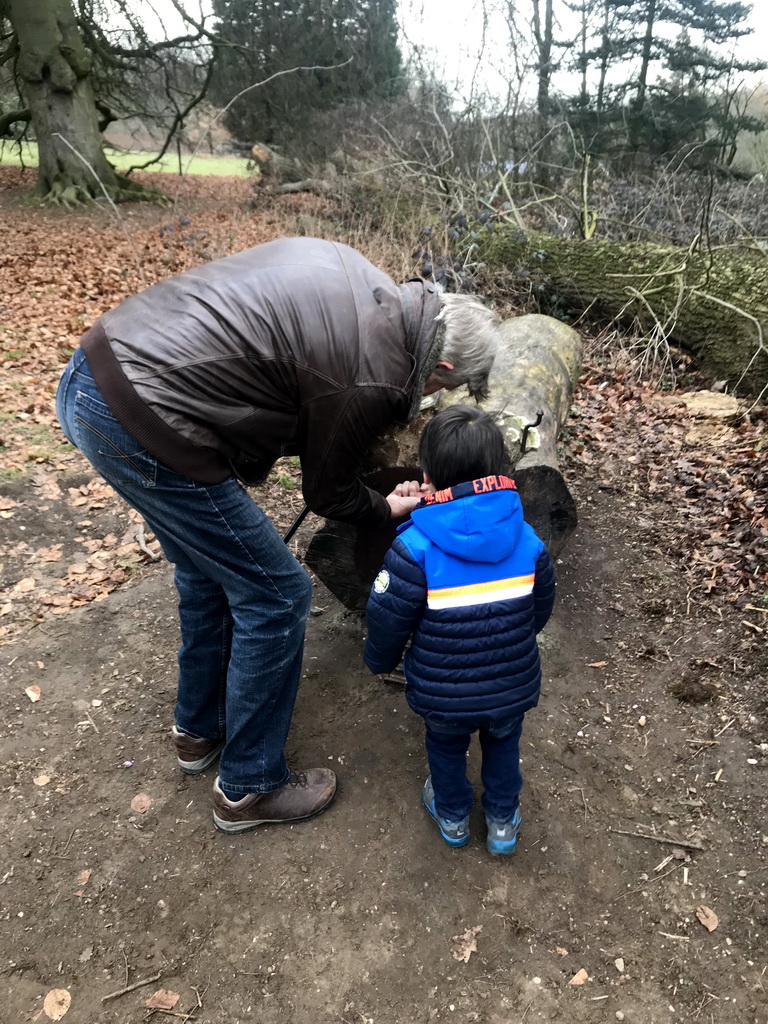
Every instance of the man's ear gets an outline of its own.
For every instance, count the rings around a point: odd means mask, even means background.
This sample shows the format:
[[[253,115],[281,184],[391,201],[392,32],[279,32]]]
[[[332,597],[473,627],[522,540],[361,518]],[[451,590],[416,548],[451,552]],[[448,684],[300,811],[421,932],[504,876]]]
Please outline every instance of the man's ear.
[[[441,360],[436,363],[436,366],[442,367],[450,371],[454,370],[454,364],[450,363],[451,362]]]

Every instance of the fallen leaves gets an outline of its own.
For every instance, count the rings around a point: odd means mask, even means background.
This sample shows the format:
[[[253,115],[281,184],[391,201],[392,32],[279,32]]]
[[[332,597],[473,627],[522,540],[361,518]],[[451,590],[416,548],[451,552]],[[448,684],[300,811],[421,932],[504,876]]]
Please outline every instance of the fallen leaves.
[[[15,509],[18,507],[18,503],[14,500],[8,497],[0,496],[0,518],[5,519],[9,519],[13,517],[15,513]]]
[[[588,667],[599,668],[603,668],[608,665],[608,661],[598,661],[596,662],[588,663]]]
[[[699,921],[709,932],[713,932],[718,926],[719,920],[715,912],[705,905],[699,905],[696,910],[696,916]]]
[[[17,582],[11,590],[11,594],[16,594],[27,593],[34,590],[36,585],[36,581],[34,577],[27,577]]]
[[[682,587],[688,595],[688,611],[700,598],[723,605],[758,603],[768,588],[768,571],[764,555],[768,532],[768,514],[764,497],[768,483],[768,462],[765,457],[768,421],[760,412],[743,417],[743,405],[731,397],[700,392],[677,392],[665,398],[646,385],[633,383],[619,374],[605,378],[600,371],[588,371],[576,392],[571,414],[579,420],[578,441],[568,446],[567,454],[582,478],[593,464],[596,478],[601,480],[610,464],[618,490],[640,489],[655,521],[665,520],[663,528],[654,530],[654,545],[682,572]],[[642,508],[638,510],[637,521],[641,534],[646,528]],[[673,514],[663,518],[659,506],[667,505]],[[738,423],[726,422],[732,417],[741,417]],[[709,419],[694,419],[705,412]],[[712,419],[715,412],[727,419]]]
[[[54,562],[59,560],[63,557],[62,544],[56,544],[48,547],[41,547],[36,550],[36,555],[45,562]]]
[[[588,972],[582,968],[573,975],[567,985],[574,986],[582,986],[589,978]]]
[[[33,783],[37,786],[42,788],[47,785],[51,782],[51,777],[44,774],[42,774],[33,778]]]
[[[54,1021],[58,1021],[62,1019],[69,1009],[71,1004],[71,994],[65,989],[52,989],[45,996],[43,1007],[44,1012],[49,1019]]]
[[[114,495],[114,490],[104,481],[100,478],[95,478],[77,488],[71,487],[67,489],[70,504],[76,507],[91,510],[104,508],[106,504]]]
[[[155,992],[145,1001],[144,1006],[149,1009],[164,1010],[173,1010],[180,997],[180,994],[167,989],[160,989]]]
[[[477,951],[477,937],[483,929],[482,924],[474,927],[466,929],[461,935],[453,936],[454,944],[451,951],[454,959],[461,962],[468,963],[472,953]]]
[[[146,793],[138,793],[131,801],[130,806],[133,811],[137,813],[144,814],[151,808],[153,801]]]
[[[25,688],[25,693],[28,697],[31,702],[35,703],[41,699],[41,688],[36,685],[32,685]]]
[[[145,540],[143,520],[131,509],[128,516],[132,521],[121,539],[113,532],[102,536],[81,536],[76,540],[77,548],[67,553],[70,559],[65,574],[52,578],[46,572],[65,557],[65,545],[60,543],[33,548],[22,539],[7,549],[7,553],[21,569],[15,583],[6,590],[0,609],[0,618],[8,616],[15,626],[41,619],[47,614],[60,615],[93,602],[103,601],[112,592],[130,579],[131,573],[149,561],[158,560],[160,547],[156,539]],[[95,477],[80,487],[69,490],[78,497],[103,507],[109,502],[115,512],[121,511],[121,501],[103,481]],[[93,525],[89,519],[77,524],[82,528]],[[0,636],[6,635],[11,627],[2,626]],[[41,509],[31,501],[30,509]],[[34,485],[40,489],[38,480]],[[57,566],[53,571],[60,573]]]

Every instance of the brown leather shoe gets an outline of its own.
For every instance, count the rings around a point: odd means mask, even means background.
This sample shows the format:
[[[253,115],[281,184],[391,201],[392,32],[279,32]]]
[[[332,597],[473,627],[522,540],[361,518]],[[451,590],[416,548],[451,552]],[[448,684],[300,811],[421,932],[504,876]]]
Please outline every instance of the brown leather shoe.
[[[229,801],[220,788],[218,778],[214,784],[213,803],[214,826],[220,831],[227,833],[241,833],[269,823],[301,822],[320,814],[331,804],[337,793],[337,778],[332,770],[325,768],[313,768],[303,772],[292,772],[287,782],[277,790],[264,794],[248,794],[238,801]]]
[[[187,774],[194,775],[200,774],[214,762],[225,745],[225,740],[211,740],[194,738],[182,732],[174,725],[171,731],[171,735],[176,749],[179,768]]]

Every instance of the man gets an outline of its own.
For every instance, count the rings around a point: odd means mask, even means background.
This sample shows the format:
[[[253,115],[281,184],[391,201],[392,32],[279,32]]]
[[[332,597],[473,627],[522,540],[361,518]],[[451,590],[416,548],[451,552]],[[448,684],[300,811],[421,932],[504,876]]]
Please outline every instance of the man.
[[[311,582],[264,514],[239,483],[263,481],[278,456],[299,455],[305,504],[320,516],[376,527],[408,514],[419,500],[402,487],[385,498],[365,487],[355,474],[360,460],[375,437],[394,422],[413,418],[425,394],[467,383],[474,398],[484,395],[496,345],[497,318],[476,297],[441,295],[432,284],[418,280],[400,286],[349,247],[315,238],[277,240],[218,260],[152,286],[105,315],[86,334],[61,378],[56,407],[64,432],[119,494],[145,518],[175,569],[181,629],[178,693],[173,734],[180,770],[198,775],[222,755],[213,798],[215,826],[226,833],[245,832],[263,823],[307,820],[325,809],[336,794],[336,777],[329,769],[289,772],[283,753],[299,683],[305,624],[310,603]]]

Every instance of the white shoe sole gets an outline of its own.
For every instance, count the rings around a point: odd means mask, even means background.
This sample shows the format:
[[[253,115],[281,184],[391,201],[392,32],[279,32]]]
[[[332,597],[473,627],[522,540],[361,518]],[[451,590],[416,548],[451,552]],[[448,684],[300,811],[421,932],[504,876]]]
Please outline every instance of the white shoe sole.
[[[202,773],[217,760],[225,744],[223,740],[219,746],[215,748],[203,758],[196,761],[184,761],[177,757],[177,762],[180,770],[186,774],[195,775]]]

